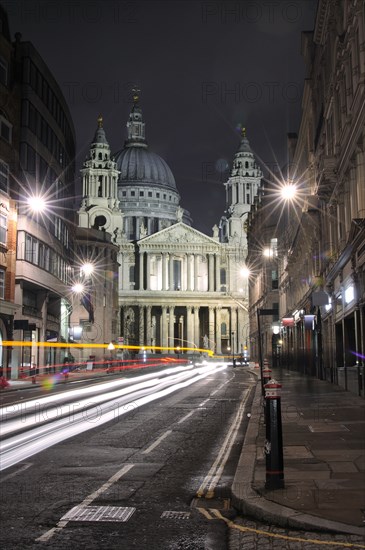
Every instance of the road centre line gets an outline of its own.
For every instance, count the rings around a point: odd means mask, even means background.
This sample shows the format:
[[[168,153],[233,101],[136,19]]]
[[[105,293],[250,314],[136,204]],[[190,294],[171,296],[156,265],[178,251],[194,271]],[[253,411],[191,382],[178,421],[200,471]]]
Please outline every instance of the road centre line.
[[[226,385],[231,382],[231,381],[234,377],[233,375],[230,379],[223,383],[215,390],[209,395],[212,396],[214,395],[219,391]]]
[[[196,409],[195,409],[191,411],[183,417],[177,422],[177,424],[181,424],[182,423],[186,420],[196,412]]]
[[[158,446],[166,437],[172,433],[172,430],[168,430],[158,438],[154,443],[149,446],[146,450],[142,451],[142,454],[148,454]]]
[[[200,498],[204,496],[204,491],[208,486],[208,490],[205,496],[207,498],[212,498],[213,494],[212,493],[218,483],[221,476],[235,440],[239,428],[241,423],[245,407],[245,405],[249,395],[249,390],[247,389],[243,392],[243,396],[235,418],[232,423],[217,457],[207,475],[204,479],[196,494]]]
[[[210,394],[211,395],[197,406],[199,407],[203,407],[211,398],[211,396],[215,395],[215,394],[223,388],[231,379],[229,381],[222,384],[216,390]],[[195,413],[198,409],[195,409],[191,411],[186,415],[180,419],[177,423],[178,424],[182,423]]]
[[[78,507],[86,507],[92,502],[101,494],[111,487],[118,480],[134,467],[134,464],[126,464],[98,489],[86,497],[81,503]],[[61,519],[57,524],[57,526],[51,529],[36,539],[34,539],[38,542],[47,542],[55,534],[61,531],[70,521]]]

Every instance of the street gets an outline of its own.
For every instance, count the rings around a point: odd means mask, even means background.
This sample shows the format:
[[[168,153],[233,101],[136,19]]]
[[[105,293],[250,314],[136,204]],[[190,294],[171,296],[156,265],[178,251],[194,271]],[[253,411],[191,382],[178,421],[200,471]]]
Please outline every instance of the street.
[[[10,432],[2,444],[4,449],[10,440],[12,457],[21,448],[25,440],[30,447],[44,450],[33,455],[28,448],[21,459],[1,473],[2,549],[54,548],[65,549],[74,547],[91,549],[134,548],[178,548],[195,549],[204,548],[208,540],[216,543],[216,548],[224,548],[226,538],[221,522],[210,521],[200,510],[208,500],[216,509],[229,506],[229,489],[240,452],[249,409],[250,389],[254,382],[252,375],[242,369],[225,369],[210,372],[199,380],[164,397],[143,405],[137,402],[141,397],[141,376],[137,388],[122,405],[132,402],[137,406],[128,408],[103,425],[100,420],[106,413],[104,409],[96,415],[88,408],[86,419],[87,428],[78,423],[74,408],[71,424],[68,417],[58,418],[50,413],[38,415],[37,420],[45,416],[53,420],[45,423],[36,422],[34,410],[23,416],[20,430],[13,424],[16,406],[7,404],[7,422],[2,423]],[[66,418],[72,429],[85,431],[46,448],[39,430],[47,430],[47,438]],[[161,385],[150,380],[148,394],[152,387],[161,397]],[[115,412],[114,396],[109,396],[107,402]],[[88,401],[95,402],[96,394]],[[58,403],[58,410],[66,409]],[[2,459],[8,460],[8,453]]]

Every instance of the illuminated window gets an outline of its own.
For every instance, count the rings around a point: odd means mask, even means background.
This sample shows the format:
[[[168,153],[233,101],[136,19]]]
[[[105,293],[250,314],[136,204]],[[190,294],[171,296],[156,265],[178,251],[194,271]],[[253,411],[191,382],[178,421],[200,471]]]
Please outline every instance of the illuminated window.
[[[2,138],[9,143],[11,143],[12,139],[12,126],[4,117],[0,115],[0,134],[1,138]]]
[[[4,299],[5,295],[5,270],[1,269],[0,270],[0,299]]]
[[[0,190],[4,190],[7,194],[8,191],[9,183],[9,167],[6,163],[1,160],[0,161]]]
[[[6,240],[7,222],[7,218],[5,215],[1,214],[0,215],[0,243],[2,244],[6,244]]]
[[[345,291],[344,295],[346,304],[348,304],[352,301],[353,301],[355,296],[354,293],[354,287],[355,286],[351,285]]]

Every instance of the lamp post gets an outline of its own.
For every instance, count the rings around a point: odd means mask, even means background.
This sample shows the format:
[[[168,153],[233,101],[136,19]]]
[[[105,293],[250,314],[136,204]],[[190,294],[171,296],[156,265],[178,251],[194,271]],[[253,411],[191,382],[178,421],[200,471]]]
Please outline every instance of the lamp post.
[[[235,358],[235,353],[234,348],[235,344],[234,339],[234,331],[232,331],[231,334],[231,339],[232,357],[232,364],[234,369],[236,365]]]

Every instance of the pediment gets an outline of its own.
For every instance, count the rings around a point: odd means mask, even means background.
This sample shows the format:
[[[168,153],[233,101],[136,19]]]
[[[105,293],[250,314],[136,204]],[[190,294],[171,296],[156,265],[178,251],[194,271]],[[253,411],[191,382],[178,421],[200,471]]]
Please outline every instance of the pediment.
[[[221,246],[218,241],[181,222],[180,222],[151,235],[146,237],[137,242],[141,248],[148,248],[149,246],[162,245],[195,245],[199,244],[200,246],[204,245],[211,249],[218,250]]]

